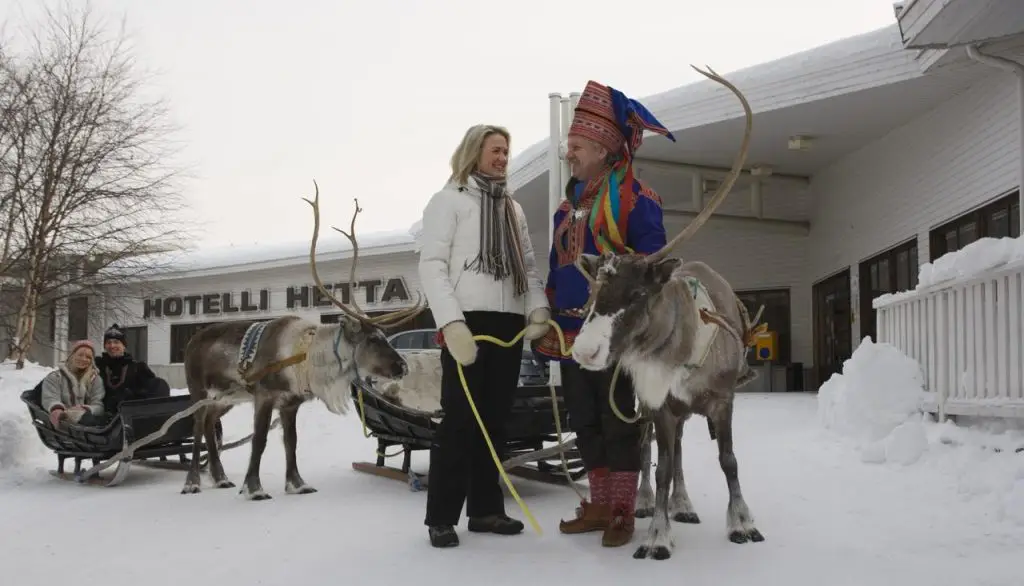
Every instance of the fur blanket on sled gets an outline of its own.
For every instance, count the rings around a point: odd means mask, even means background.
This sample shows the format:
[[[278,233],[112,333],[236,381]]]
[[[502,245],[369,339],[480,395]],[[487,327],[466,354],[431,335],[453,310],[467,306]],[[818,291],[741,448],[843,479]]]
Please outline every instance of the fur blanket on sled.
[[[409,374],[399,381],[382,381],[377,387],[385,399],[395,404],[406,408],[429,413],[434,413],[440,410],[441,382],[442,375],[440,357],[441,350],[419,350],[403,353],[409,368]]]

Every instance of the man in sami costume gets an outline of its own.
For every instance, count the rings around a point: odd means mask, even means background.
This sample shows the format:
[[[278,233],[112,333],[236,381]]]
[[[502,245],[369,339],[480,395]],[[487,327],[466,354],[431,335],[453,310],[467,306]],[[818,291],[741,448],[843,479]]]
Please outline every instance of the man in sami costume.
[[[570,347],[582,324],[582,310],[589,297],[589,283],[573,264],[581,253],[650,254],[666,244],[661,201],[657,194],[636,176],[631,162],[646,129],[676,140],[643,105],[612,88],[590,80],[582,94],[568,134],[567,157],[572,172],[563,201],[553,217],[554,242],[549,259],[550,267],[546,287],[549,303]],[[560,532],[571,534],[603,530],[602,545],[610,547],[622,546],[632,540],[641,451],[642,427],[619,420],[608,404],[613,369],[597,372],[584,370],[570,357],[561,356],[557,334],[553,329],[535,344],[536,353],[561,363],[564,398],[590,485],[590,502],[582,501],[574,519],[560,522]],[[634,415],[635,395],[627,373],[620,372],[614,393],[617,408],[629,419]]]

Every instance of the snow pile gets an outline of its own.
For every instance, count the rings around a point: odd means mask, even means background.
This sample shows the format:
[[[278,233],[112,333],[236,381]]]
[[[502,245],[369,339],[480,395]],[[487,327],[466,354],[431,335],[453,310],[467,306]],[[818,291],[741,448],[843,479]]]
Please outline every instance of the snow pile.
[[[982,238],[966,246],[961,250],[941,256],[933,262],[924,264],[919,268],[919,289],[954,279],[969,278],[1004,265],[1024,260],[1024,238]]]
[[[848,361],[844,362],[842,374],[834,375],[820,387],[818,397],[818,418],[823,427],[853,440],[864,448],[863,457],[872,461],[891,459],[909,463],[926,447],[920,420],[923,414],[922,403],[927,396],[924,390],[924,380],[919,364],[888,343],[877,344],[866,336]]]
[[[937,454],[936,460],[947,464],[954,474],[960,496],[966,500],[988,500],[993,511],[1006,520],[1024,526],[1024,433],[1014,429],[995,432],[981,428],[957,426],[951,422],[928,425],[928,442]]]
[[[944,283],[971,278],[997,268],[1016,263],[1024,262],[1024,237],[1017,238],[984,238],[977,240],[957,251],[945,254],[933,262],[922,264],[919,269],[917,286],[913,289],[879,296],[876,301],[899,300],[917,291]]]
[[[922,401],[927,397],[919,364],[889,344],[877,344],[866,337],[849,360],[844,363],[842,374],[833,375],[819,390],[817,410],[819,425],[839,436],[850,441],[858,448],[861,462],[873,464],[891,463],[902,467],[911,466],[949,478],[962,500],[979,502],[1001,519],[1024,526],[1024,430],[1002,422],[956,425],[950,422],[937,424],[922,410]]]
[[[22,370],[17,370],[13,361],[5,361],[0,364],[0,472],[25,467],[32,458],[46,451],[38,439],[29,418],[28,410],[20,398],[21,393],[32,388],[53,369],[28,362]]]

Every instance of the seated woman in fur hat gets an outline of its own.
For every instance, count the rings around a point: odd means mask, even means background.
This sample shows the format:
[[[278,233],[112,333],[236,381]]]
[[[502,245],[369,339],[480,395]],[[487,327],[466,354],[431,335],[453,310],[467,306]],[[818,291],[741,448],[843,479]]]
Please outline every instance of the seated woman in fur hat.
[[[160,397],[170,396],[169,385],[164,379],[157,377],[145,362],[137,360],[126,350],[126,335],[115,322],[104,334],[103,342],[105,351],[95,361],[105,388],[104,406],[107,412],[112,415],[118,412],[122,401]]]
[[[93,343],[87,340],[73,342],[66,362],[50,373],[41,381],[41,406],[50,416],[50,422],[55,428],[65,424],[75,424],[87,426],[103,426],[109,421],[104,408],[104,386],[93,363],[94,357]]]

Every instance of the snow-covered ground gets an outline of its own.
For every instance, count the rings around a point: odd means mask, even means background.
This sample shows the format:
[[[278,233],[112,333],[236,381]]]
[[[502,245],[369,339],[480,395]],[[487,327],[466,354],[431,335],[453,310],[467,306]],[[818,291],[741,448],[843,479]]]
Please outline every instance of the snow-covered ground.
[[[273,500],[245,502],[235,489],[216,490],[205,479],[202,494],[179,495],[185,473],[135,467],[124,485],[114,488],[75,485],[47,475],[55,459],[40,446],[17,396],[47,372],[36,366],[17,373],[9,364],[0,366],[0,517],[5,538],[0,558],[7,584],[34,585],[74,579],[114,586],[300,584],[304,586],[480,583],[509,584],[636,584],[658,579],[667,584],[724,585],[775,582],[796,586],[1021,585],[1021,548],[1024,543],[1024,453],[1015,452],[1024,442],[1019,432],[997,433],[930,423],[915,413],[921,392],[916,365],[890,347],[865,342],[818,396],[811,394],[746,394],[737,401],[735,439],[742,486],[766,542],[738,546],[727,541],[724,518],[727,494],[715,447],[702,421],[691,422],[685,435],[684,462],[690,494],[703,522],[699,525],[674,525],[675,553],[664,562],[632,560],[633,546],[612,550],[599,547],[600,535],[562,536],[556,521],[571,514],[576,499],[570,488],[512,479],[545,533],[507,537],[470,534],[461,528],[462,546],[448,551],[430,548],[423,524],[425,492],[412,492],[403,483],[353,472],[350,462],[372,460],[375,442],[363,438],[357,416],[333,417],[317,402],[299,412],[300,471],[320,492],[296,497],[283,493],[283,450],[276,430],[263,459],[263,481]],[[248,433],[251,410],[237,407],[224,421],[228,440]],[[225,454],[228,475],[240,484],[249,452],[246,447]],[[414,467],[426,471],[426,453],[414,456]],[[523,518],[513,499],[507,499],[508,513]],[[640,520],[637,533],[644,533],[648,521]]]

